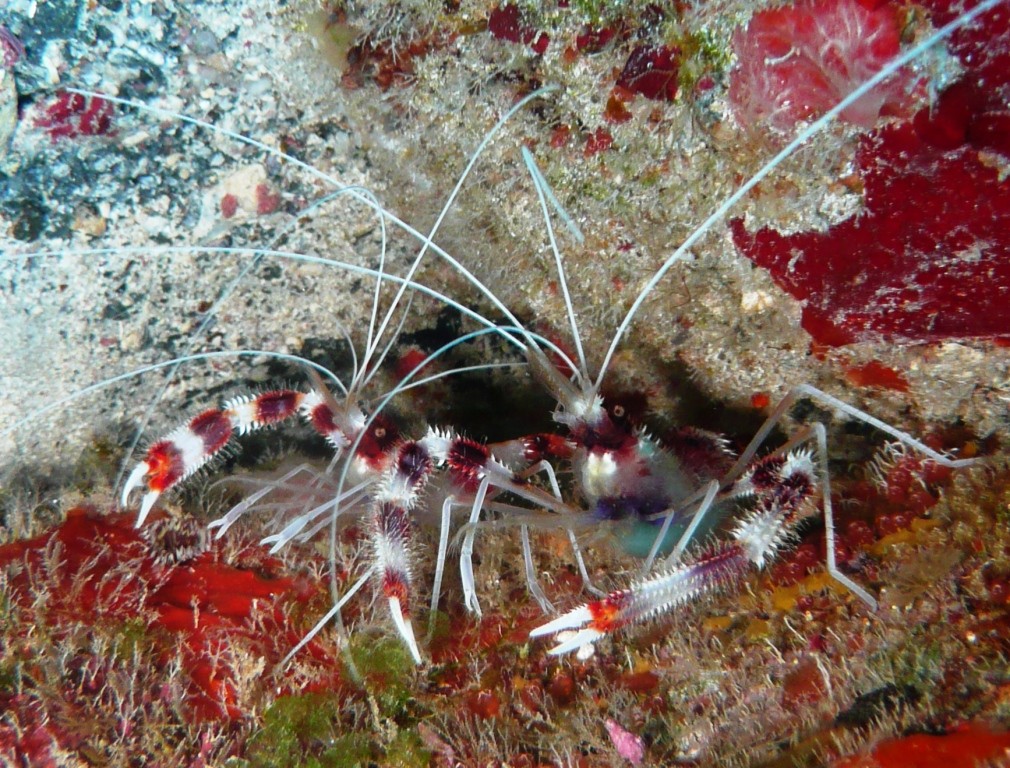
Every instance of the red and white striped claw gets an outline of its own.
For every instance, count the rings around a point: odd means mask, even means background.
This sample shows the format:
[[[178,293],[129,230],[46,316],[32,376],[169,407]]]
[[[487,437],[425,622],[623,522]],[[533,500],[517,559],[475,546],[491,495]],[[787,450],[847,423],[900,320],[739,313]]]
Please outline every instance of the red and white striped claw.
[[[574,631],[574,637],[558,637],[561,642],[548,652],[553,655],[559,655],[590,645],[609,633],[635,623],[665,614],[678,606],[693,602],[703,594],[724,588],[740,581],[753,564],[746,542],[728,541],[714,544],[698,555],[694,562],[682,563],[622,590],[615,591],[602,598],[583,605],[530,632],[531,637]],[[761,530],[769,529],[772,541],[777,541],[774,526],[764,525]],[[740,528],[736,534],[744,536],[748,529]]]
[[[143,498],[136,526],[141,526],[161,494],[172,488],[193,474],[226,445],[233,434],[234,428],[230,414],[226,411],[210,409],[193,418],[188,424],[177,429],[148,449],[145,459],[133,470],[124,487],[121,500],[123,506],[127,506],[132,491],[144,484],[148,490]]]
[[[150,474],[151,469],[146,461],[138,464],[131,473],[123,489],[121,497],[121,506],[127,508],[131,494],[144,483],[144,479]],[[143,496],[137,520],[135,524],[138,528],[142,526],[161,493],[157,491],[151,490]]]
[[[593,610],[589,604],[584,604],[553,620],[532,630],[529,637],[533,638],[564,633],[565,637],[554,647],[547,652],[552,655],[561,655],[578,650],[586,646],[591,645],[604,636],[606,632],[594,626],[596,619]]]
[[[301,411],[309,422],[337,448],[346,445],[348,441],[334,421],[333,414],[322,395],[314,391],[307,393],[290,390],[274,390],[251,397],[237,397],[226,403],[224,409],[208,409],[151,446],[142,462],[133,470],[124,487],[121,499],[123,507],[127,506],[132,492],[144,484],[149,491],[143,497],[136,525],[140,527],[161,495],[192,475],[223,450],[234,434],[245,434],[290,418]],[[348,419],[356,418],[355,413],[349,413]]]

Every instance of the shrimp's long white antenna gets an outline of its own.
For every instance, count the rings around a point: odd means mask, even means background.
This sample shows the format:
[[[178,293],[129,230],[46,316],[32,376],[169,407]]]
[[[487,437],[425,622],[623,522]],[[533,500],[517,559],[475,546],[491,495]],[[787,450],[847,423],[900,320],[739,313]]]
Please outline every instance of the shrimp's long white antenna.
[[[335,603],[328,613],[321,619],[317,623],[282,660],[279,667],[284,668],[296,654],[316,636],[326,625],[332,619],[338,615],[341,609],[368,580],[373,575],[373,569],[369,569],[363,574],[339,601]]]
[[[616,350],[644,301],[673,265],[683,259],[691,247],[725,216],[727,212],[785,160],[816,134],[820,132],[842,112],[886,79],[917,58],[930,48],[1006,0],[984,0],[980,4],[943,26],[927,38],[894,59],[802,131],[728,198],[696,228],[663,264],[640,292],[617,329],[594,385],[594,392],[598,392]]]
[[[533,160],[532,155],[524,145],[521,150],[525,159],[529,158],[527,166],[533,176],[535,181],[542,189],[545,195],[576,241],[580,245],[585,242],[585,237],[578,225],[562,205],[556,196],[540,170]]]
[[[353,384],[357,382],[358,374],[368,377],[367,369],[370,356],[373,350],[373,338],[375,334],[375,328],[378,317],[383,273],[385,264],[387,245],[387,233],[385,217],[377,213],[380,225],[381,237],[380,257],[373,301],[365,347],[365,353],[363,357],[363,367],[360,372],[356,371]],[[377,209],[382,207],[369,189],[367,193],[375,201]],[[367,377],[364,383],[367,384]]]
[[[204,314],[203,320],[190,335],[190,344],[186,351],[191,351],[195,339],[207,329],[223,304],[234,292],[247,275],[262,261],[263,257],[270,254],[270,249],[249,249],[253,257],[225,287],[209,309]],[[362,195],[372,200],[375,204],[376,209],[381,207],[374,195],[368,188],[350,184],[320,198],[299,212],[297,216],[278,231],[272,239],[271,249],[280,243],[288,234],[294,230],[299,220],[332,201],[344,195]],[[381,285],[382,273],[387,245],[387,235],[384,218],[377,213],[381,232],[381,248],[376,291]],[[342,393],[348,395],[348,389],[353,390],[359,375],[358,365],[355,352],[351,343],[351,351],[354,358],[352,378],[350,388],[341,386]],[[373,305],[372,325],[369,332],[374,328],[375,305]],[[176,371],[171,371],[170,380]],[[123,253],[125,249],[117,252]]]
[[[152,255],[199,252],[215,255],[238,255],[257,254],[290,261],[326,266],[374,278],[380,274],[377,270],[338,260],[290,251],[249,247],[186,245],[185,246],[123,247],[64,249],[23,254],[30,259],[70,255],[81,256],[97,256],[115,254],[141,254]],[[577,366],[560,347],[542,336],[530,333],[519,327],[501,326],[465,305],[425,285],[388,273],[382,273],[381,280],[403,285],[438,301],[483,325],[502,339],[524,352],[529,349],[529,345],[519,341],[513,333],[524,335],[531,341],[546,347],[560,359],[564,365],[574,370]],[[339,378],[330,372],[331,377],[341,391],[346,392],[347,388]]]
[[[411,280],[419,268],[424,256],[430,248],[434,250],[433,239],[449,211],[471,171],[486,148],[509,120],[530,102],[558,89],[558,86],[550,85],[533,91],[510,108],[486,134],[472,155],[440,212],[428,235],[422,239],[422,246],[410,268],[404,276],[406,280]],[[525,329],[508,308],[466,268],[443,250],[441,256],[491,300],[500,311],[525,335]],[[381,325],[378,333],[380,337],[389,323],[405,289],[402,285],[394,298]]]
[[[344,187],[333,177],[306,163],[262,142],[202,120],[135,101],[70,87],[66,91],[92,98],[102,98],[109,102],[190,124],[255,148],[304,170],[312,176],[338,188],[341,194],[349,194],[374,210],[383,222],[387,219],[421,242],[422,246],[406,275],[374,337],[370,330],[363,361],[355,376],[367,374],[371,357],[411,279],[419,268],[425,254],[430,250],[447,262],[493,304],[515,327],[526,340],[527,355],[535,348],[533,340],[521,323],[499,298],[471,272],[432,240],[471,171],[482,153],[509,119],[533,100],[559,88],[550,84],[527,95],[506,112],[485,136],[473,154],[445,204],[429,235],[425,236],[382,206],[370,191],[362,191],[355,187]],[[153,415],[154,400],[148,410],[128,451],[134,451],[148,422]],[[234,290],[235,284],[258,262],[259,252],[253,260],[219,299],[213,310]],[[384,264],[382,260],[378,272],[377,293],[382,279]],[[377,301],[373,303],[373,324],[378,305]],[[121,484],[125,462],[116,483]],[[383,225],[383,243],[385,246],[385,229]],[[209,313],[204,322],[209,323],[211,317]],[[352,380],[352,390],[358,382]]]
[[[371,366],[371,370],[365,374],[361,385],[365,388],[368,384],[381,368],[383,362],[391,351],[399,337],[405,323],[408,317],[413,298],[411,296],[396,329],[389,339],[386,345],[375,364]]]
[[[196,118],[136,101],[78,88],[68,88],[64,91],[92,98],[99,98],[118,105],[125,106],[162,117],[190,124],[250,146],[301,169],[331,186],[341,188],[341,184],[337,179],[301,160],[255,139]],[[428,249],[448,263],[468,282],[490,301],[522,334],[525,330],[504,303],[470,271],[431,239],[378,203],[370,193],[364,194],[354,187],[344,187],[348,194],[374,210],[384,218],[422,243],[422,250],[405,278],[410,281],[420,264],[420,258]],[[489,132],[476,150],[437,222],[433,232],[437,229],[465,179],[483,151],[503,125],[518,111],[525,107],[529,102],[558,89],[557,85],[548,85],[530,93],[510,109]],[[388,317],[376,335],[380,338],[388,322]],[[400,297],[399,293],[394,300],[394,307]]]
[[[352,389],[353,383],[357,380],[359,370],[357,354],[355,350],[353,340],[348,329],[341,324],[337,322],[336,327],[340,334],[348,344],[352,360]],[[347,398],[349,395],[349,391],[342,389],[342,394]]]
[[[473,372],[480,372],[525,366],[526,362],[517,362],[513,363],[486,363],[467,366],[463,366],[440,372],[409,383],[408,385],[400,387],[398,391],[403,392],[415,388],[422,387],[435,381],[451,376]],[[390,393],[385,393],[379,397],[384,397]]]
[[[524,145],[521,149],[522,156],[533,180],[541,207],[550,245],[555,259],[559,282],[564,300],[574,342],[579,360],[579,366],[578,370],[580,379],[586,382],[590,379],[585,355],[575,316],[574,309],[568,287],[565,271],[547,206],[547,195],[550,191],[546,181],[535,163],[533,156]],[[560,205],[551,192],[551,199],[557,209],[562,212]],[[582,233],[576,229],[580,238]],[[563,218],[568,217],[565,213]]]
[[[189,334],[184,354],[191,353],[196,346],[197,341],[209,327],[223,304],[232,296],[246,276],[259,264],[263,257],[262,253],[256,252],[254,256],[224,288],[207,311],[196,329]],[[158,391],[151,399],[140,420],[126,453],[114,483],[114,487],[120,487],[125,477],[126,469],[150,422],[157,406],[175,378],[180,366],[169,369],[164,381]],[[273,239],[273,245],[278,244],[298,223],[297,217],[280,229]],[[310,211],[319,207],[338,196],[347,193],[350,188],[346,187],[317,201],[306,210]],[[383,249],[385,246],[385,228],[383,227]],[[346,394],[347,390],[341,382],[340,388]],[[355,360],[355,378],[358,373]],[[380,260],[380,272],[382,264]]]
[[[198,252],[214,255],[231,255],[236,256],[256,254],[278,259],[337,268],[350,273],[371,277],[380,276],[378,270],[330,258],[292,251],[251,247],[188,245],[178,246],[162,246],[144,247],[138,246],[52,250],[23,254],[30,259],[71,255],[78,256],[97,256],[117,254],[134,254],[161,255]],[[455,300],[427,286],[387,272],[381,274],[382,280],[403,285],[412,290],[428,296],[489,328],[499,330],[498,336],[522,352],[528,346],[517,340],[507,327],[500,327],[493,321]],[[348,388],[337,379],[341,392],[346,392]],[[564,362],[574,368],[574,363],[565,358]],[[559,352],[554,346],[552,351]]]

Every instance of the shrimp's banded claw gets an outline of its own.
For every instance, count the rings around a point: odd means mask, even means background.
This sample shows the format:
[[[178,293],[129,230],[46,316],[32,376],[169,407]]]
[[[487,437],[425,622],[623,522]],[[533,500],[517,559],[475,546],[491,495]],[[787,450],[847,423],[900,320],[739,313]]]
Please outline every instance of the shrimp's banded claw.
[[[159,497],[191,476],[223,450],[235,433],[243,434],[281,422],[299,413],[339,451],[348,444],[348,433],[360,428],[363,418],[356,406],[336,415],[324,396],[315,391],[275,390],[252,397],[239,397],[227,402],[223,408],[206,410],[149,447],[145,458],[131,472],[121,494],[121,505],[126,507],[133,492],[145,484],[147,491],[142,500],[136,526],[141,527]]]
[[[585,604],[530,632],[532,638],[575,630],[575,636],[560,638],[561,642],[548,652],[553,655],[562,655],[595,642],[605,635],[629,625],[668,613],[676,607],[690,603],[705,594],[726,588],[740,581],[749,571],[753,563],[745,544],[737,540],[714,543],[692,562],[676,566],[622,590],[614,591],[602,599]]]
[[[149,448],[145,459],[133,470],[124,487],[121,500],[123,506],[127,506],[130,494],[143,483],[147,485],[148,491],[143,498],[136,526],[141,526],[161,494],[170,489],[194,473],[227,444],[235,429],[233,421],[225,411],[212,409],[202,413]]]

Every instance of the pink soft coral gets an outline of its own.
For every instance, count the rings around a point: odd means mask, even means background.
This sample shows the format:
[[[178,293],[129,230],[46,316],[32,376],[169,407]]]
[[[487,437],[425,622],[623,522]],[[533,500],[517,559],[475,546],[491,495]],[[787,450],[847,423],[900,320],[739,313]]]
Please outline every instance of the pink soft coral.
[[[964,68],[963,76],[910,119],[876,129],[860,139],[855,163],[864,187],[864,210],[826,230],[782,234],[769,227],[749,232],[742,220],[731,221],[733,240],[742,254],[768,271],[781,287],[803,303],[803,327],[821,344],[841,345],[863,340],[934,341],[949,338],[1010,338],[1010,180],[1004,170],[1010,151],[1007,129],[1010,124],[1010,11],[1002,5],[953,35],[947,47]],[[927,7],[935,27],[954,18],[942,0],[931,0]]]
[[[816,118],[877,72],[899,53],[900,24],[895,10],[887,6],[869,9],[856,0],[812,0],[756,13],[746,28],[735,32],[732,46],[739,62],[731,74],[729,96],[736,118],[747,127],[767,125],[781,131],[790,131],[797,121]],[[903,110],[908,99],[911,75],[902,71],[841,113],[844,120],[865,127],[871,127],[880,114]]]

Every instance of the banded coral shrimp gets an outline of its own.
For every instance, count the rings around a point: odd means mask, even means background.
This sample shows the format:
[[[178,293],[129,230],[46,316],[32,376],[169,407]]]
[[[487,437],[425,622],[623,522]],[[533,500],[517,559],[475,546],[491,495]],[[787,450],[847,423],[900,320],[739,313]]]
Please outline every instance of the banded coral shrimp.
[[[443,730],[442,743],[443,748],[447,743],[451,747],[454,745],[448,742],[447,741],[447,737],[448,731]],[[465,754],[461,746],[457,742],[454,747],[458,755],[459,754]],[[755,723],[758,719],[752,716],[749,719]],[[723,666],[729,666],[729,663],[725,660],[723,660]],[[767,659],[765,659],[765,670],[767,671],[768,668]],[[750,650],[756,653],[755,649],[751,646]],[[541,755],[545,754],[544,752],[540,752]],[[587,736],[587,738],[592,738],[591,736]],[[556,719],[560,720],[560,716]],[[710,652],[709,656],[713,655]],[[170,419],[174,421],[176,419]],[[693,286],[692,289],[693,291]],[[837,685],[837,680],[836,683]],[[500,699],[500,694],[499,697]],[[559,760],[560,762],[560,757]]]

